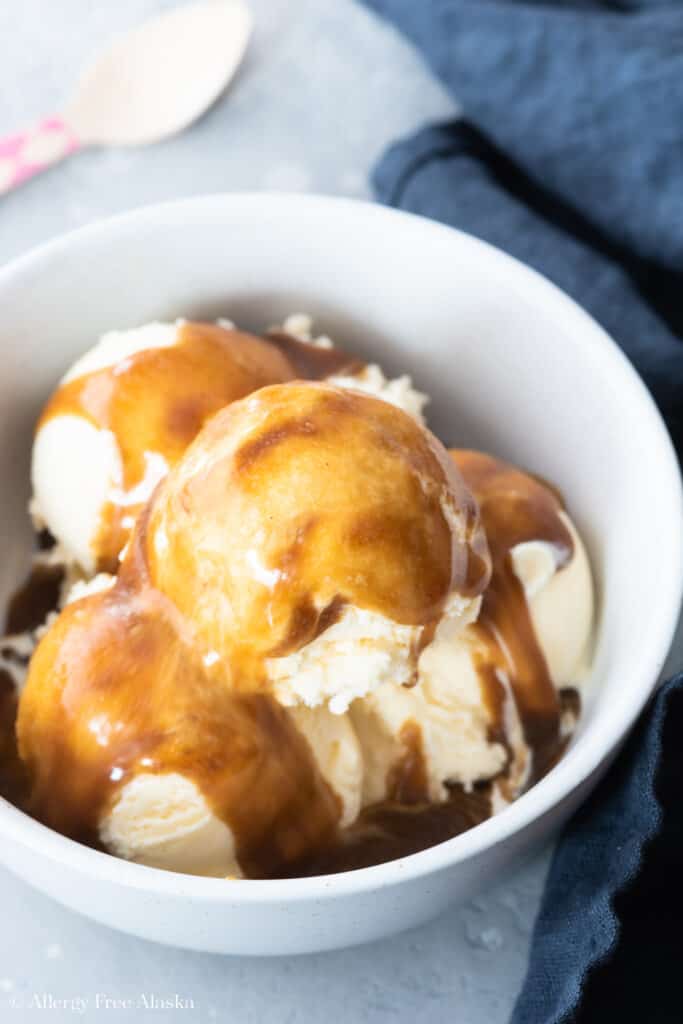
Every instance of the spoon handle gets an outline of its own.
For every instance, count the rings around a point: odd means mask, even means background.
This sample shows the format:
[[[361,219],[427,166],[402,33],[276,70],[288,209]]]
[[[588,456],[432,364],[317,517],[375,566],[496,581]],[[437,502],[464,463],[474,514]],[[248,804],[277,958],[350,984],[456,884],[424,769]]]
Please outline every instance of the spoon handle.
[[[59,116],[53,116],[42,121],[30,130],[0,139],[0,194],[10,191],[34,175],[46,169],[80,148],[81,144],[65,121]]]

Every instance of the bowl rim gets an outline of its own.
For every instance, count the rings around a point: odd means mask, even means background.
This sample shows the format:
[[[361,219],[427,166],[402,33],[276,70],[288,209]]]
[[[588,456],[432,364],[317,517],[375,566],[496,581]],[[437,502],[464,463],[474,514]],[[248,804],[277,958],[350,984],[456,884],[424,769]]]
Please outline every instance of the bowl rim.
[[[0,797],[0,833],[24,847],[36,848],[42,858],[102,881],[132,889],[173,897],[188,897],[200,903],[251,904],[321,901],[392,887],[457,865],[525,830],[533,821],[540,819],[582,786],[621,743],[657,685],[676,629],[683,590],[683,492],[678,463],[670,436],[653,399],[634,367],[604,329],[578,304],[544,276],[503,251],[467,233],[428,218],[367,201],[333,196],[271,192],[213,193],[148,205],[96,221],[47,241],[0,267],[0,292],[25,273],[39,271],[70,250],[86,247],[97,237],[120,234],[173,220],[188,221],[203,211],[222,209],[225,216],[246,216],[251,208],[274,217],[284,210],[291,214],[298,206],[302,217],[370,218],[390,232],[396,227],[423,236],[456,238],[520,284],[520,292],[532,294],[534,302],[555,307],[572,336],[592,345],[592,357],[609,362],[614,385],[637,413],[640,426],[649,433],[652,458],[656,458],[669,485],[658,498],[661,507],[664,502],[671,527],[670,554],[656,599],[662,613],[630,670],[631,685],[624,688],[629,697],[617,705],[600,730],[583,737],[544,779],[498,814],[461,835],[404,858],[338,874],[289,879],[240,879],[204,878],[138,865],[84,846],[44,826]]]

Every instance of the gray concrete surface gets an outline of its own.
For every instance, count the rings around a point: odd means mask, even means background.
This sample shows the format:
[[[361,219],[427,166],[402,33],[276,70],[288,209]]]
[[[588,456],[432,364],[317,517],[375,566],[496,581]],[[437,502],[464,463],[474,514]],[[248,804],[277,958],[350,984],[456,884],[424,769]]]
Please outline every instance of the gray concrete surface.
[[[549,858],[546,852],[475,901],[418,930],[367,947],[317,956],[280,959],[229,959],[169,949],[117,934],[57,906],[0,869],[0,1019],[9,1023],[44,1018],[56,1024],[74,1019],[142,1022],[150,1019],[251,1024],[317,1024],[322,1021],[494,1024],[506,1021],[523,974],[530,932]],[[351,0],[250,0],[256,19],[255,35],[246,61],[227,96],[191,132],[157,147],[141,150],[98,150],[82,153],[0,201],[0,263],[53,235],[111,213],[159,200],[220,190],[281,189],[368,196],[367,173],[387,142],[427,121],[452,114],[453,105],[398,36]],[[151,13],[174,5],[163,0],[120,0],[110,4],[83,0],[8,0],[0,6],[0,135],[22,127],[58,109],[80,66],[102,43]],[[178,1009],[155,1009],[160,1000],[179,998]]]

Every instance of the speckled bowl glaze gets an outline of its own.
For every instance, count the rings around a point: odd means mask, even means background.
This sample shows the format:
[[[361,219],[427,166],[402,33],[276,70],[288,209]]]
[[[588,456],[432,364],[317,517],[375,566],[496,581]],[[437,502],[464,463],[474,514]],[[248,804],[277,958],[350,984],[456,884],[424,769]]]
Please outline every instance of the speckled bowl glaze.
[[[316,951],[365,942],[422,922],[509,869],[514,860],[551,834],[577,806],[602,774],[657,682],[675,629],[683,576],[681,487],[673,448],[648,392],[618,348],[583,311],[539,275],[480,241],[429,221],[363,203],[327,198],[261,194],[212,196],[144,209],[91,226],[49,243],[0,270],[0,477],[3,487],[0,521],[2,598],[12,590],[25,564],[30,535],[26,513],[32,424],[41,404],[64,369],[103,331],[163,318],[227,316],[248,327],[262,328],[299,309],[313,314],[319,328],[394,373],[406,370],[431,397],[430,425],[446,442],[491,450],[557,482],[590,548],[598,584],[600,613],[594,664],[581,723],[566,756],[540,783],[505,811],[464,835],[402,860],[341,875],[286,881],[224,881],[173,874],[117,860],[55,834],[0,799],[0,860],[24,879],[68,906],[116,928],[176,946],[233,954],[279,954]]]

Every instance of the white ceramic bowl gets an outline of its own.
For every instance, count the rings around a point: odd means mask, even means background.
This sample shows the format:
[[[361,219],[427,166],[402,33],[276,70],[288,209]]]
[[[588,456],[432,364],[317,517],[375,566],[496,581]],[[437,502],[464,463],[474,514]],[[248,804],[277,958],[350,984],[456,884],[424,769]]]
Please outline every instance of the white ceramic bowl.
[[[548,477],[561,487],[590,549],[597,579],[601,612],[593,678],[578,732],[565,758],[545,779],[504,812],[462,836],[402,860],[341,875],[289,881],[220,881],[172,874],[120,861],[62,838],[0,799],[0,859],[18,875],[65,904],[116,928],[173,945],[232,954],[275,954],[323,950],[370,940],[422,922],[509,868],[511,862],[560,825],[595,784],[657,682],[675,627],[682,582],[681,493],[677,465],[667,433],[645,388],[619,350],[589,317],[537,273],[470,237],[428,221],[367,204],[335,199],[261,194],[210,197],[148,208],[83,229],[42,247],[0,271],[0,478],[4,492],[0,513],[1,598],[9,593],[23,567],[30,533],[25,515],[32,422],[45,398],[67,365],[106,329],[128,327],[156,318],[229,316],[241,324],[260,329],[300,309],[314,314],[318,327],[394,372],[409,370],[420,388],[433,395],[429,422],[445,441],[488,449]]]

